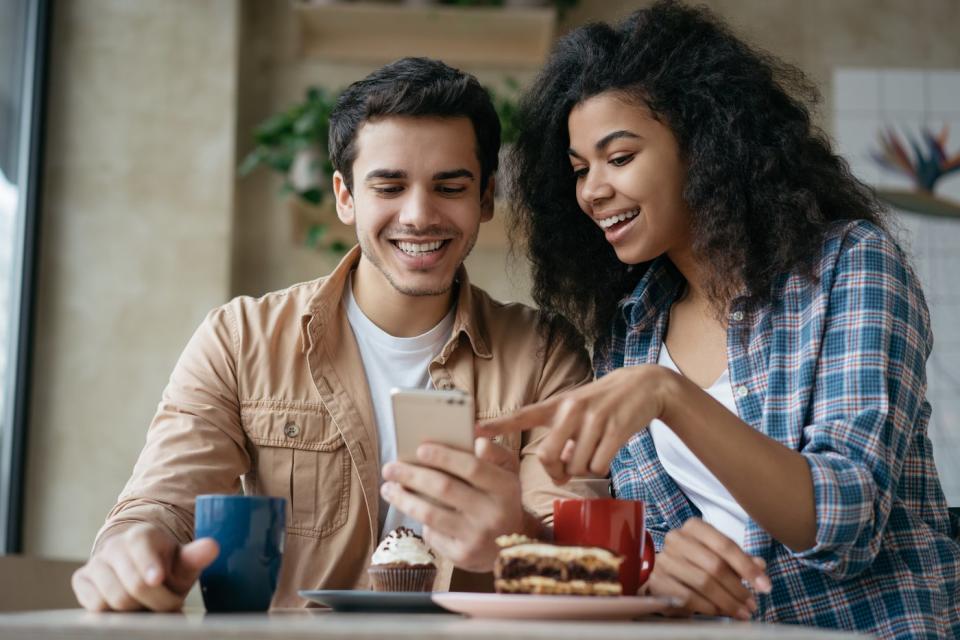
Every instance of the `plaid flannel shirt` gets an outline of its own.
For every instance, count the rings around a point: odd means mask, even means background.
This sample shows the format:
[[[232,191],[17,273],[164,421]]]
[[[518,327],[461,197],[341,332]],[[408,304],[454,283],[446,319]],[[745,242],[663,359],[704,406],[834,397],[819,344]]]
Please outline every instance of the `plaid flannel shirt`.
[[[731,306],[727,332],[728,368],[741,420],[806,457],[811,471],[815,495],[817,530],[815,547],[797,553],[775,540],[751,520],[747,525],[744,550],[766,560],[773,589],[770,595],[757,594],[759,620],[868,631],[889,638],[960,638],[960,523],[950,519],[926,431],[931,408],[925,398],[925,363],[933,344],[928,312],[920,286],[900,249],[887,234],[870,223],[860,221],[835,224],[825,238],[813,280],[795,274],[782,276],[774,285],[772,301],[752,310],[739,299]],[[657,362],[671,305],[683,288],[683,278],[666,257],[652,262],[631,295],[622,300],[609,338],[596,345],[594,363],[598,378],[616,368]],[[649,431],[643,428],[621,449],[611,467],[617,496],[646,502],[646,520],[659,551],[667,532],[700,513],[661,466]]]

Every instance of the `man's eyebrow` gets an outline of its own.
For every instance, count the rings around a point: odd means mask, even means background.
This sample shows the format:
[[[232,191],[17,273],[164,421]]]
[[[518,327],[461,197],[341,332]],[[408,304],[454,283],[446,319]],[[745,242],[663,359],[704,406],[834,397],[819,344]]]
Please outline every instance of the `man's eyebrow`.
[[[465,168],[455,169],[456,170],[443,171],[436,173],[432,176],[432,181],[438,181],[449,180],[459,178],[468,178],[475,181],[475,175],[469,170]]]
[[[601,151],[613,141],[620,138],[641,139],[641,136],[628,130],[617,130],[606,135],[595,144],[595,148],[597,151]],[[579,158],[583,158],[573,149],[568,147],[567,154]]]
[[[365,179],[367,181],[374,179],[407,179],[407,173],[401,170],[381,169],[375,169],[366,174]]]

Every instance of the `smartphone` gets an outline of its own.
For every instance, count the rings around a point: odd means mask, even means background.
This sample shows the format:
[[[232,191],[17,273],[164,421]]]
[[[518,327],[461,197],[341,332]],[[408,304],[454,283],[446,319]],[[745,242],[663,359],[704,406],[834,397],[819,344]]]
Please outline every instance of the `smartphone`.
[[[397,460],[417,463],[416,451],[419,445],[427,442],[438,443],[469,452],[474,452],[474,430],[475,416],[472,395],[459,390],[405,389],[391,389],[391,398],[397,442]]]

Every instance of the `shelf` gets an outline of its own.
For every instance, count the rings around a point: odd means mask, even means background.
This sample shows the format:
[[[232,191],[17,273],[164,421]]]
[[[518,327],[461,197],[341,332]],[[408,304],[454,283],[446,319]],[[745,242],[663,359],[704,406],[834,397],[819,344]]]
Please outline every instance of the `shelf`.
[[[878,189],[876,192],[879,199],[892,207],[906,212],[937,217],[960,218],[960,204],[922,191],[909,191],[887,190]]]
[[[312,4],[308,2],[297,2],[294,7],[299,27],[300,51],[303,56],[323,58],[334,61],[382,64],[404,56],[424,56],[437,58],[454,65],[481,65],[515,67],[540,67],[553,43],[557,13],[553,7],[527,8],[431,6],[410,6],[367,3]]]

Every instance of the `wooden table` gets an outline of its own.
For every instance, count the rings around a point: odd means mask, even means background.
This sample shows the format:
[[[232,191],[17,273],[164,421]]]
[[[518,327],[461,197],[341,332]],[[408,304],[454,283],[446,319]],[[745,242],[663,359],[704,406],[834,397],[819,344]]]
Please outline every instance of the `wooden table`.
[[[591,637],[596,640],[693,639],[719,639],[734,640],[777,639],[848,640],[865,636],[795,626],[734,622],[723,619],[697,620],[671,620],[655,618],[631,622],[566,622],[469,619],[455,614],[397,614],[335,613],[324,609],[274,611],[262,614],[230,614],[208,615],[201,610],[175,614],[131,613],[92,614],[79,609],[0,614],[0,640],[57,638],[145,640],[217,640],[225,638],[303,640],[347,639],[352,640],[416,639],[433,640],[467,640],[477,638],[494,638],[498,640],[580,640]]]

